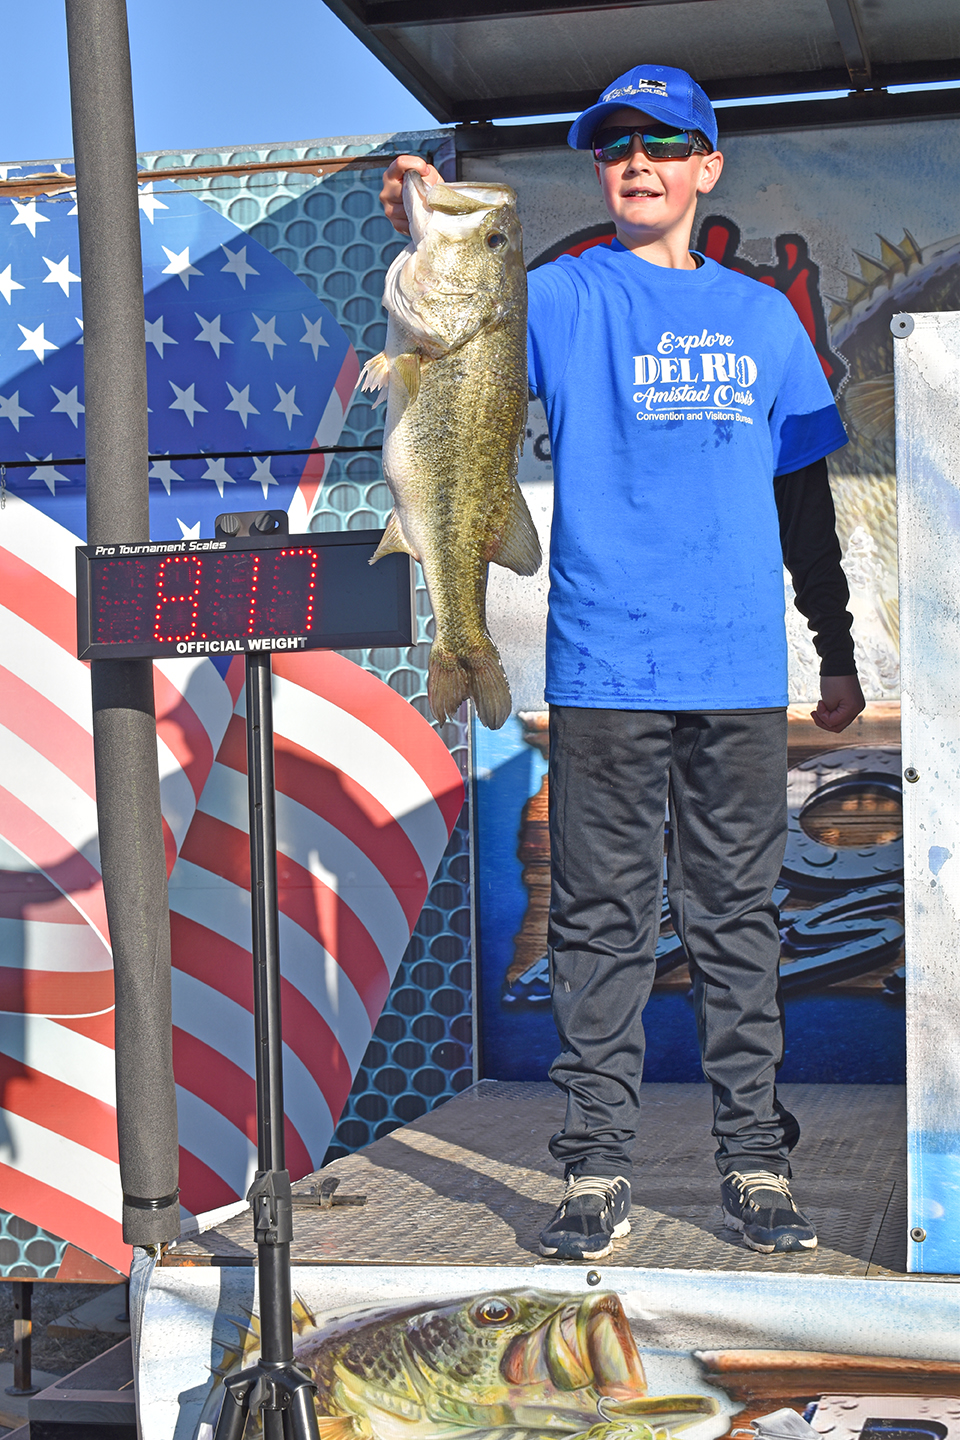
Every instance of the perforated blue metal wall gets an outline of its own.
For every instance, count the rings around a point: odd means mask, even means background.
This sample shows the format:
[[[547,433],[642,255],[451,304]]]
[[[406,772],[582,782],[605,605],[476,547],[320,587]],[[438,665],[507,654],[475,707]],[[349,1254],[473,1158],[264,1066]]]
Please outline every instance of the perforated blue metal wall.
[[[386,334],[381,299],[386,268],[404,244],[383,215],[378,199],[383,166],[346,169],[322,178],[282,169],[282,162],[419,151],[441,166],[452,149],[448,132],[438,131],[208,152],[166,152],[141,156],[142,165],[157,173],[154,190],[161,199],[164,185],[177,169],[277,161],[278,171],[182,178],[177,184],[193,190],[285,263],[326,303],[354,345],[362,364],[382,348]],[[472,1005],[469,830],[465,811],[453,835],[353,1087],[327,1158],[345,1154],[425,1112],[472,1082]],[[384,524],[392,504],[377,453],[331,457],[310,525],[313,530],[363,529]],[[348,657],[375,673],[431,720],[426,698],[426,663],[434,627],[425,588],[417,575],[418,644],[411,648],[348,652]],[[364,395],[350,405],[340,443],[380,446],[383,420]],[[466,774],[467,726],[455,721],[440,728],[446,742]]]

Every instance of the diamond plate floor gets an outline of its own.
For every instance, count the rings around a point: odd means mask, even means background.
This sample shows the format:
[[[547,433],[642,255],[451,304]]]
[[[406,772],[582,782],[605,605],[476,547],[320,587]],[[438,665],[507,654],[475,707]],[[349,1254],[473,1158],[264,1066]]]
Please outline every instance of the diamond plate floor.
[[[646,1085],[643,1137],[633,1188],[632,1233],[619,1243],[603,1265],[869,1276],[903,1276],[905,1263],[905,1092],[894,1086],[783,1086],[780,1091],[804,1129],[794,1160],[794,1192],[817,1226],[821,1243],[815,1252],[765,1258],[721,1226],[710,1129],[711,1096],[707,1085]],[[560,1177],[545,1145],[562,1120],[563,1099],[551,1084],[484,1081],[412,1124],[327,1167],[323,1174],[339,1177],[341,1194],[365,1194],[365,1206],[296,1212],[292,1263],[525,1265],[537,1260],[537,1232],[551,1216],[561,1190]],[[197,1265],[251,1264],[256,1257],[248,1212],[195,1239],[181,1242],[167,1253],[164,1264]]]

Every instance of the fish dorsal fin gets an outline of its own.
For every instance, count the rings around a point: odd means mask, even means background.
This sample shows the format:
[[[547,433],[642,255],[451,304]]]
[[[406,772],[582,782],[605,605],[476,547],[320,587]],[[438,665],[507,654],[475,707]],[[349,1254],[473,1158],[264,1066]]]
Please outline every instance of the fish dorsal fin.
[[[533,575],[540,566],[542,557],[539,538],[527,505],[519,486],[514,483],[511,490],[510,510],[497,548],[490,557],[494,563],[510,569],[523,576]]]
[[[492,209],[494,207],[490,200],[482,200],[476,197],[454,189],[442,183],[435,184],[427,193],[426,202],[430,209],[449,215],[465,215]]]
[[[396,357],[393,363],[395,371],[403,383],[409,395],[411,401],[416,399],[420,389],[421,357],[417,352],[406,352]]]
[[[369,562],[371,565],[384,555],[391,553],[406,553],[419,561],[421,557],[406,538],[396,509],[394,509],[389,518],[382,538],[375,553]]]

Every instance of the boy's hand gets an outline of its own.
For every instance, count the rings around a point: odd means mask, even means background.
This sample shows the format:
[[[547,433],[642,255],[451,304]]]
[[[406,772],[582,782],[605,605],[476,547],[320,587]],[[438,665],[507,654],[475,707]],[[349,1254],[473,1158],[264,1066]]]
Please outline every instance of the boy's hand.
[[[409,224],[403,204],[402,193],[404,174],[411,169],[421,174],[428,185],[439,183],[442,178],[437,170],[420,156],[412,155],[402,155],[396,158],[384,173],[384,182],[380,197],[386,216],[395,229],[402,234],[409,234]]]
[[[820,682],[821,698],[815,710],[811,712],[811,718],[818,727],[833,733],[840,733],[865,709],[865,700],[856,674],[847,676],[822,676]]]

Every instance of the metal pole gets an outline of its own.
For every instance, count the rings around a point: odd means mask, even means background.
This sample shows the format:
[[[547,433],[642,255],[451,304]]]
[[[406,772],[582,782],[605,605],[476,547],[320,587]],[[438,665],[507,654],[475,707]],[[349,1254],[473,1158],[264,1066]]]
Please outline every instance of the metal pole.
[[[5,1388],[5,1394],[18,1397],[33,1396],[40,1388],[32,1383],[32,1304],[33,1282],[13,1280],[14,1337],[13,1384]]]
[[[314,1397],[316,1386],[293,1362],[292,1297],[290,1258],[293,1213],[289,1175],[284,1162],[281,996],[276,838],[271,654],[254,651],[246,656],[245,683],[248,791],[251,867],[251,897],[258,1132],[258,1172],[249,1191],[258,1255],[261,1358],[251,1367],[225,1379],[223,1400],[213,1440],[241,1440],[250,1417],[258,1417],[266,1440],[320,1440]]]
[[[258,1223],[257,1200],[253,1200],[258,1242],[261,1344],[261,1361],[267,1366],[292,1361],[292,1306],[289,1235],[292,1225],[289,1177],[285,1169],[280,972],[271,658],[268,652],[247,655],[245,675],[246,691],[251,870],[251,895],[258,1119],[258,1177],[274,1177],[271,1188],[275,1193],[275,1233],[264,1243],[267,1226]],[[265,1440],[281,1440],[283,1428],[281,1411],[262,1410]],[[283,1225],[282,1210],[287,1212],[288,1224]]]
[[[177,1124],[172,1060],[169,919],[157,759],[152,664],[149,660],[92,662],[93,724],[101,864],[115,971],[117,1103],[124,1239],[137,1246],[155,1245],[179,1235]],[[125,0],[65,0],[77,185],[83,306],[88,544],[149,540],[146,361],[134,123]]]

